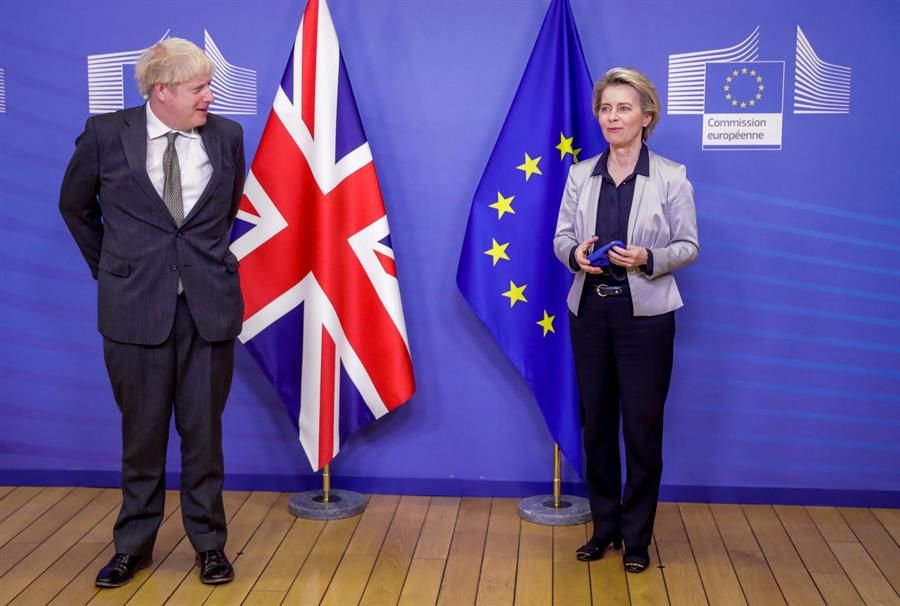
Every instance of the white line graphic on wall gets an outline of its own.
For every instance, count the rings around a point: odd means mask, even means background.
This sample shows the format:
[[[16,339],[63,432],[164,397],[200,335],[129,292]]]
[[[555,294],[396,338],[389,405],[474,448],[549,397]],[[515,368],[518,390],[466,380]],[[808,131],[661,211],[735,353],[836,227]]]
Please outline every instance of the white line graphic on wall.
[[[0,113],[6,113],[6,103],[5,80],[5,73],[3,68],[0,68]]]
[[[702,115],[704,111],[705,85],[705,67],[707,63],[735,62],[747,62],[756,61],[759,55],[759,25],[747,38],[736,45],[727,48],[675,54],[669,55],[668,74],[667,114],[693,114]]]
[[[205,52],[215,66],[214,77],[211,87],[216,98],[215,102],[210,109],[215,113],[227,115],[255,115],[257,111],[256,93],[257,95],[256,71],[233,65],[227,61],[209,33],[204,28],[204,40]],[[124,66],[134,65],[147,48],[138,50],[90,55],[87,57],[88,71],[89,112],[93,114],[112,112],[125,108],[125,89]],[[161,41],[170,35],[168,30],[160,39]]]
[[[794,114],[848,114],[850,110],[851,67],[823,62],[818,56],[798,24],[797,29],[795,82],[794,87]]]
[[[111,112],[124,109],[125,103],[124,80],[124,65],[135,65],[139,57],[145,52],[146,48],[130,51],[90,55],[87,57],[88,69],[88,80],[89,112],[93,114]],[[168,29],[160,40],[167,38],[169,34]]]
[[[208,31],[204,29],[204,40],[205,52],[215,66],[214,79],[211,85],[216,101],[209,107],[211,111],[219,114],[242,115],[257,115],[257,92],[256,71],[232,65],[226,60]]]

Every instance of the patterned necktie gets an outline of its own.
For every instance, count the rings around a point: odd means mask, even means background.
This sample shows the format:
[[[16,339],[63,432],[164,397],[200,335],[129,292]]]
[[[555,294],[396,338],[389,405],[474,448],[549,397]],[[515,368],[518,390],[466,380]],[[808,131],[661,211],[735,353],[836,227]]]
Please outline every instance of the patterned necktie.
[[[180,169],[175,143],[178,133],[170,131],[166,134],[167,144],[163,157],[164,182],[163,193],[163,200],[177,226],[181,226],[184,220],[184,213]],[[179,276],[177,291],[179,295],[184,292],[183,283]]]

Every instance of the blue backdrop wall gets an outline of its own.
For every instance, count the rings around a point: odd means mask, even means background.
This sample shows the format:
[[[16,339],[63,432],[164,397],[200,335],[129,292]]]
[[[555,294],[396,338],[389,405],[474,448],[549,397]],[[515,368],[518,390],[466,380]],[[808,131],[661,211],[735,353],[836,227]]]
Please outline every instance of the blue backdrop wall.
[[[891,67],[900,64],[900,5],[886,0],[847,5],[838,1],[757,2],[738,9],[707,2],[571,0],[589,67],[594,78],[613,65],[635,65],[654,79],[665,108],[650,147],[685,164],[695,187],[702,247],[699,262],[678,274],[686,305],[679,313],[675,375],[666,413],[664,498],[900,504],[900,176],[896,168],[898,130],[893,109],[900,87]],[[338,484],[370,491],[524,495],[550,486],[553,444],[529,392],[460,296],[455,284],[456,266],[472,196],[515,91],[548,4],[547,0],[454,1],[330,0],[329,4],[379,174],[391,224],[418,390],[411,402],[352,438],[333,465]],[[245,127],[248,161],[252,158],[305,3],[301,0],[158,2],[3,2],[0,34],[0,299],[0,483],[115,483],[120,462],[119,419],[106,378],[95,320],[95,284],[57,213],[58,185],[88,111],[138,103],[129,57],[169,33],[218,50],[231,66],[256,72],[256,102],[224,108]],[[224,418],[228,486],[293,490],[315,482],[293,429],[272,389],[240,345],[235,384]],[[707,136],[720,82],[703,65],[712,59],[778,62],[766,72],[781,124],[758,146],[725,151]],[[177,438],[170,446],[170,470],[178,470]],[[814,114],[794,94],[810,90]],[[236,71],[250,88],[252,72]]]

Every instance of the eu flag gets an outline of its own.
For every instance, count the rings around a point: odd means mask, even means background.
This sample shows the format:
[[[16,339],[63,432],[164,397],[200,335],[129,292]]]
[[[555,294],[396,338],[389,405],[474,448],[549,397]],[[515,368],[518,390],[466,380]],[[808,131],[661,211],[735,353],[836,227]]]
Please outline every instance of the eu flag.
[[[704,113],[782,114],[784,62],[778,61],[765,61],[761,62],[744,62],[706,63],[706,88]]]
[[[457,282],[461,292],[531,388],[552,435],[570,464],[581,474],[582,456],[579,403],[568,325],[566,295],[573,276],[554,256],[552,243],[562,194],[571,164],[600,152],[601,134],[591,111],[592,84],[568,0],[552,0],[524,73],[473,200],[458,268]]]

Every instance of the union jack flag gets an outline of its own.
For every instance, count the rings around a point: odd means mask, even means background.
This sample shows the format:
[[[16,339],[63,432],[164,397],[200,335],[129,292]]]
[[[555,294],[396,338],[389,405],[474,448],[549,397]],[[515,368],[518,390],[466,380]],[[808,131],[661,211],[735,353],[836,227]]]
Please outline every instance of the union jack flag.
[[[314,471],[329,463],[351,433],[402,404],[414,394],[415,385],[388,222],[373,162],[338,43],[336,32],[325,0],[309,0],[247,180],[231,248],[241,262],[241,285],[246,308],[241,339],[275,387],[299,431],[299,439]]]

